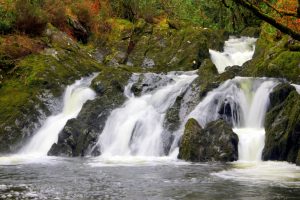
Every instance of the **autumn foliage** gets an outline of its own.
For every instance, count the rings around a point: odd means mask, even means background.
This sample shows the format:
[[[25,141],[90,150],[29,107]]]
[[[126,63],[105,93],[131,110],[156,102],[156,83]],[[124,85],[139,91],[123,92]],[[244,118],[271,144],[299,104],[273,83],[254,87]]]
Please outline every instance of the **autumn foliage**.
[[[275,27],[282,32],[290,35],[295,39],[300,40],[300,0],[277,0],[279,1],[263,0],[259,1],[255,0],[232,0],[245,7],[254,13],[258,17]]]
[[[288,27],[300,33],[300,15],[298,18],[296,14],[297,12],[298,4],[297,0],[279,0],[276,5],[275,5],[278,11],[282,11],[284,13],[289,13],[292,15],[293,12],[296,15],[292,16],[286,15],[278,13],[274,13],[277,15],[276,18],[280,23],[284,24]]]

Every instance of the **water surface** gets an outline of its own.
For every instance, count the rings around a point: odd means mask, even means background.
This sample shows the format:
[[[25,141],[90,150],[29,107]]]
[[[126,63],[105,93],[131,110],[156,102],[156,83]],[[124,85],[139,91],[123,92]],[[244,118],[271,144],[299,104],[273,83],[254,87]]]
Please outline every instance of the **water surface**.
[[[198,164],[194,164],[164,159],[144,161],[137,159],[135,163],[131,159],[116,164],[118,158],[109,160],[102,160],[102,164],[98,159],[73,159],[49,158],[40,163],[34,162],[30,162],[26,164],[6,165],[0,166],[0,198],[11,196],[18,195],[28,199],[138,199],[247,199],[298,199],[300,196],[300,180],[296,178],[300,175],[300,168],[282,162],[278,165],[284,165],[284,169],[295,178],[287,179],[288,176],[281,177],[275,176],[266,176],[265,172],[246,166],[234,164],[208,163]],[[273,166],[275,162],[271,163],[267,162],[268,167]],[[265,175],[266,179],[260,179]]]

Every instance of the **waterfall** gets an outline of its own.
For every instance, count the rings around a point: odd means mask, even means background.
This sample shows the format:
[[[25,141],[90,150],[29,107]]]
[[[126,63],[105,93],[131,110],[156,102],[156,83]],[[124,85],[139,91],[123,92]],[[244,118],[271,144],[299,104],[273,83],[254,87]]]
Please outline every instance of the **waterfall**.
[[[133,83],[129,83],[124,92],[128,100],[119,108],[113,110],[106,123],[103,131],[100,136],[98,141],[101,151],[101,157],[105,157],[120,156],[124,157],[129,156],[140,156],[153,157],[164,156],[163,146],[163,142],[162,142],[164,130],[163,126],[167,110],[175,103],[176,98],[184,92],[197,76],[195,73],[187,72],[178,74],[173,72],[166,75],[168,79],[173,80],[168,82],[165,86],[161,86],[151,92],[142,93],[141,97],[136,97],[129,91]]]
[[[94,99],[96,95],[94,91],[89,88],[91,82],[96,75],[95,74],[87,78],[83,78],[77,81],[73,84],[67,87],[64,94],[63,105],[63,109],[59,114],[48,117],[42,127],[37,131],[33,137],[26,146],[21,149],[20,154],[33,154],[38,155],[45,156],[51,147],[53,143],[57,142],[59,133],[62,130],[69,119],[76,118],[80,111],[83,105],[86,101]]]
[[[239,135],[239,144],[238,148],[239,152],[239,160],[248,161],[257,161],[261,160],[261,155],[264,145],[264,139],[265,135],[264,126],[264,120],[269,102],[269,95],[272,90],[277,84],[276,80],[263,78],[246,78],[238,77],[227,81],[216,89],[208,93],[207,95],[186,118],[185,122],[190,118],[195,118],[203,128],[208,123],[221,118],[232,124],[235,132]],[[177,132],[175,143],[179,140],[183,132],[183,127],[181,130]]]
[[[257,39],[248,37],[246,37],[236,38],[231,36],[229,40],[225,42],[224,51],[225,52],[220,52],[213,50],[209,50],[210,55],[213,62],[216,66],[219,72],[220,73],[224,72],[226,67],[236,65],[241,66],[247,61],[252,59],[255,49],[255,43]]]
[[[300,85],[294,84],[291,85],[295,87],[297,92],[300,94]]]

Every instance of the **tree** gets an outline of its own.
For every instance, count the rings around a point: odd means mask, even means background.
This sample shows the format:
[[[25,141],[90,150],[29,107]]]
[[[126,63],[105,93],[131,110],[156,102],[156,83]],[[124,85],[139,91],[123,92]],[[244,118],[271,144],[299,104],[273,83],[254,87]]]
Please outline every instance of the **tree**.
[[[282,32],[289,35],[293,38],[300,41],[300,0],[276,0],[278,1],[272,0],[232,0],[238,4],[239,4],[253,12],[257,17],[263,20],[276,28]],[[226,0],[222,0],[223,3],[226,4]]]

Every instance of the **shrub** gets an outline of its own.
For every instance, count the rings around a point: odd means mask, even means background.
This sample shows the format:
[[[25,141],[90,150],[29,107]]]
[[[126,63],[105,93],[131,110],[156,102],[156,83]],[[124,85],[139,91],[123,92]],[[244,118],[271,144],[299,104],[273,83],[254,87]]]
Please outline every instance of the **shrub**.
[[[60,0],[44,0],[42,5],[42,9],[45,11],[49,22],[56,27],[60,29],[63,29],[66,25],[67,20],[66,11],[66,7],[64,1]]]
[[[15,13],[13,11],[6,9],[2,6],[0,4],[0,33],[3,34],[7,34],[12,32],[16,17],[15,18]]]
[[[78,21],[89,31],[91,31],[94,27],[95,25],[94,20],[96,16],[96,13],[93,13],[93,4],[90,2],[92,1],[81,1],[83,2],[76,3],[74,7],[73,8],[73,12],[77,17]]]
[[[15,25],[16,29],[22,32],[33,35],[40,35],[45,28],[47,23],[47,16],[45,12],[41,9],[40,4],[41,6],[41,1],[35,0],[17,0],[15,5],[16,13],[16,21]]]

